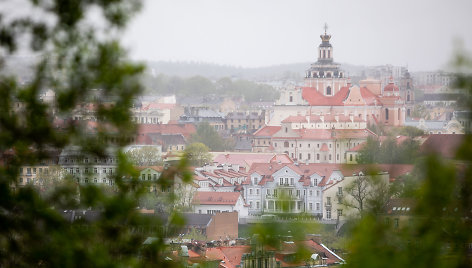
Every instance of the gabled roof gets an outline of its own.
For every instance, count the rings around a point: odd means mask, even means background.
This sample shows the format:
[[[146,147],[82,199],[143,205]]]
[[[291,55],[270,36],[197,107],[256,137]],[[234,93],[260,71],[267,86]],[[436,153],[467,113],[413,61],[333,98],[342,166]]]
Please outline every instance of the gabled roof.
[[[348,94],[349,92],[349,87],[343,87],[333,96],[325,96],[319,92],[317,90],[315,87],[302,87],[302,98],[307,101],[309,105],[314,106],[343,106],[343,102]]]
[[[241,196],[240,192],[207,192],[199,191],[195,193],[192,203],[196,205],[235,205],[240,197]]]
[[[256,137],[270,137],[280,130],[281,128],[281,126],[264,126],[256,131],[253,135]]]
[[[191,134],[195,133],[196,129],[195,125],[191,124],[187,124],[181,123],[183,124],[138,124],[138,131],[137,129],[138,136],[144,136],[144,134],[152,133],[171,134],[182,134],[186,139],[190,138]]]
[[[220,164],[232,164],[239,165],[243,167],[246,166],[250,166],[254,163],[266,163],[273,162],[290,163],[294,162],[285,154],[265,153],[222,153],[215,156],[213,162]]]
[[[136,169],[139,169],[137,170],[142,171],[148,168],[151,169],[152,169],[158,172],[161,172],[165,169],[161,166],[137,166]]]

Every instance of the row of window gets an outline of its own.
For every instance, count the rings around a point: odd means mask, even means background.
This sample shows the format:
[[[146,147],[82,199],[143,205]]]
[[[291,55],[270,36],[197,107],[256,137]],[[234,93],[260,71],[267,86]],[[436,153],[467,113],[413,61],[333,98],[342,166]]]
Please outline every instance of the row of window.
[[[93,174],[99,174],[100,169],[98,168],[87,168],[89,167],[82,168],[76,167],[78,168],[66,168],[69,174],[88,174],[93,172]],[[114,174],[116,171],[116,169],[114,168],[102,168],[101,170],[101,174]]]
[[[65,157],[62,162],[65,163],[79,163],[81,162],[86,164],[88,163],[92,163],[88,161],[91,160],[92,160],[87,157],[84,158],[80,160],[74,157],[68,158],[70,157]],[[112,163],[117,163],[117,158],[112,157],[108,158],[100,158],[96,157],[93,159],[95,164],[96,163],[109,163],[114,164]]]
[[[286,148],[292,147],[293,148],[295,147],[295,143],[293,142],[291,143],[287,141],[286,140],[283,144],[283,147]],[[360,144],[362,142],[348,142],[347,144],[346,142],[346,147],[349,148],[354,147]],[[299,144],[299,148],[301,148],[303,147],[303,143],[297,143]],[[311,143],[307,143],[307,148],[311,148]],[[332,147],[332,144],[330,143],[329,142],[328,146],[331,150]],[[317,143],[317,148],[320,149],[320,143]],[[336,143],[336,147],[339,148],[340,143]],[[277,142],[274,142],[274,147],[277,147]]]
[[[332,213],[331,209],[327,209],[326,212],[326,218],[328,219],[332,219]],[[343,210],[341,209],[337,209],[337,217],[340,218],[343,214]]]
[[[282,194],[285,194],[291,197],[295,194],[296,198],[301,196],[301,190],[285,189],[266,189],[266,195],[268,196],[272,196],[277,197],[279,192]],[[260,194],[260,190],[256,187],[255,192],[253,188],[249,188],[248,191],[248,195],[258,195]],[[320,190],[316,190],[315,192],[317,197],[321,196],[320,195]],[[313,190],[309,190],[309,196],[312,197],[313,195]],[[305,197],[306,193],[306,190],[303,190],[303,194]]]
[[[280,202],[268,201],[270,202],[264,203],[264,209],[274,209],[276,210],[281,209],[282,205],[281,207]],[[314,210],[313,203],[310,202],[308,205],[308,210],[311,211],[320,211],[320,208],[321,206],[319,202],[315,203],[315,208]],[[251,200],[249,203],[249,208],[252,209],[260,209],[260,201],[252,202]],[[298,203],[298,209],[300,209],[302,208],[302,204],[300,203]],[[294,209],[293,205],[292,208],[293,209]]]
[[[25,174],[30,175],[39,173],[40,174],[48,174],[49,171],[48,168],[38,168],[34,167],[32,168],[20,168],[20,174]],[[24,173],[25,172],[27,173]]]

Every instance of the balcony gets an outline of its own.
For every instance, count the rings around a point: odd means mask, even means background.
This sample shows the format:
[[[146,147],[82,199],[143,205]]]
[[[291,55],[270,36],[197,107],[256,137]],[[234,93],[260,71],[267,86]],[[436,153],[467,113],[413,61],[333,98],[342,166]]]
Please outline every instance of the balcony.
[[[326,203],[323,205],[327,208],[331,208],[332,206],[331,202],[327,202],[329,203]]]

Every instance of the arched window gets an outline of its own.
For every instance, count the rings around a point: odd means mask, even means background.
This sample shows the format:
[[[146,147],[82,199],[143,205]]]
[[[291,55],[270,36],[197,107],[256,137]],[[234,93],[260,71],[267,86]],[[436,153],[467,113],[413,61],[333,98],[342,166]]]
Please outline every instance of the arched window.
[[[410,94],[408,94],[407,96],[407,100],[409,103],[410,99]]]
[[[293,96],[290,96],[289,98],[289,102],[293,102]]]
[[[329,85],[326,89],[326,95],[331,95],[331,88]]]
[[[389,120],[389,112],[387,107],[385,110],[385,119],[388,120]]]

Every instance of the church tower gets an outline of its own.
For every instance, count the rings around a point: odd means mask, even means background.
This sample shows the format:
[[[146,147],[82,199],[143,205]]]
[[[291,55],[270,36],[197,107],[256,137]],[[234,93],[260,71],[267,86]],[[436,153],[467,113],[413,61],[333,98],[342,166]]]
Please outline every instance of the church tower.
[[[334,62],[333,52],[333,48],[330,42],[332,36],[326,33],[328,27],[325,23],[324,30],[325,30],[324,34],[320,35],[321,43],[318,47],[318,60],[314,63],[311,64],[311,68],[306,71],[305,82],[305,87],[315,88],[320,93],[326,96],[333,96],[343,88],[348,85],[348,79],[340,68],[340,64]]]

